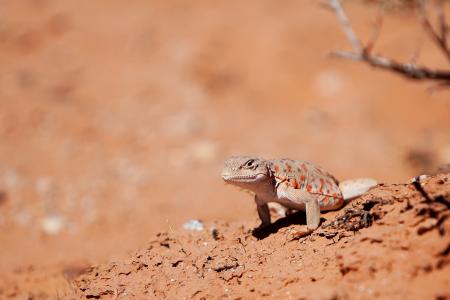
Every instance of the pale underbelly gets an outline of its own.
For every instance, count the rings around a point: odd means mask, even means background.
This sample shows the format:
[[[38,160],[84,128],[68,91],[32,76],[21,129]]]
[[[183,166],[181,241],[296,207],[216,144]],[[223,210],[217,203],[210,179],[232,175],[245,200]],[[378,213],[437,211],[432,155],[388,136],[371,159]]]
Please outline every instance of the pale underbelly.
[[[319,199],[319,204],[321,212],[322,211],[326,211],[339,209],[344,203],[345,202],[341,199],[335,199],[332,197],[328,197],[324,199],[323,200],[321,196]],[[302,202],[295,202],[289,199],[285,198],[273,198],[270,202],[276,202],[289,209],[306,211],[305,210],[305,204]]]
[[[297,203],[292,201],[288,199],[282,198],[275,198],[270,202],[275,202],[280,204],[287,208],[296,210],[300,210],[304,211],[305,209],[305,204],[303,203]]]

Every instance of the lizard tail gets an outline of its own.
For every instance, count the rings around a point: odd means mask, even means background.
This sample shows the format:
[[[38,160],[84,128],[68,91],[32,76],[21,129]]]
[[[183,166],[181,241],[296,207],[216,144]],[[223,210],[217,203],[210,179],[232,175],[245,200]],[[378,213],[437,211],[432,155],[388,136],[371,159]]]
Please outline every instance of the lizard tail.
[[[360,196],[378,184],[377,181],[371,178],[358,178],[360,179],[355,179],[342,181],[339,185],[339,187],[342,193],[344,200],[346,200],[347,201]]]

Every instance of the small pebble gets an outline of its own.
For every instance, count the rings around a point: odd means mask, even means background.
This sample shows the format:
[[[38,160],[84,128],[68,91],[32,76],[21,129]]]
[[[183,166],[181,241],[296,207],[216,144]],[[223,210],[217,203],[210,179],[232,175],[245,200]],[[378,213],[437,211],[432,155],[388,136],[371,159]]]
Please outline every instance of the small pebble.
[[[202,231],[204,228],[204,226],[202,222],[198,220],[192,219],[183,224],[183,228],[186,230]]]
[[[55,235],[59,233],[65,226],[66,225],[66,221],[64,217],[60,215],[52,215],[46,217],[41,220],[41,227],[43,231],[47,234],[51,235]]]

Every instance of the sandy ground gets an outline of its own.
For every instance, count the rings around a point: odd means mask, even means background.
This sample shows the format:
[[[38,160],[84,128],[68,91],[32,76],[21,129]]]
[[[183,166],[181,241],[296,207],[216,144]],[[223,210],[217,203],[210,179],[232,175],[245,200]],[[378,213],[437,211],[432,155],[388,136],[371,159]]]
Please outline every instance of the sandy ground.
[[[266,236],[254,237],[249,229],[253,224],[240,222],[208,224],[206,229],[198,233],[190,233],[179,231],[161,233],[143,249],[126,259],[93,268],[74,283],[79,296],[89,298],[114,298],[123,297],[140,298],[177,299],[181,297],[197,299],[248,299],[253,298],[292,299],[365,299],[371,298],[396,299],[447,299],[450,295],[450,173],[422,182],[423,189],[430,199],[426,199],[411,184],[383,185],[374,189],[336,215],[325,214],[326,222],[310,236],[298,239],[289,232],[294,232],[299,215],[277,221]]]
[[[137,249],[147,249],[149,241],[178,238],[192,251],[202,242],[217,244],[217,250],[240,247],[233,240],[239,238],[249,247],[246,251],[268,252],[283,244],[283,230],[260,241],[254,240],[248,232],[256,224],[256,214],[251,196],[223,184],[219,175],[223,160],[231,154],[256,154],[267,157],[289,157],[309,160],[322,166],[338,178],[373,177],[383,183],[402,183],[420,173],[434,171],[439,164],[450,162],[450,106],[448,90],[432,95],[425,90],[433,84],[415,82],[356,63],[329,58],[328,54],[331,49],[350,49],[333,14],[314,1],[195,1],[81,1],[26,0],[2,2],[0,12],[0,139],[0,297],[51,298],[82,294],[80,287],[93,294],[108,290],[102,286],[110,284],[114,293],[132,293],[127,286],[121,287],[86,276],[84,283],[76,277],[92,265],[110,266],[112,260],[124,268]],[[392,11],[387,14],[375,51],[406,62],[420,49],[418,63],[437,68],[449,68],[438,49],[430,43],[410,11]],[[329,283],[331,294],[338,279],[348,283],[349,295],[359,287],[345,280],[367,282],[367,273],[343,274],[337,266],[354,256],[345,254],[337,259],[327,238],[316,236],[314,243],[330,259],[331,273],[299,278],[290,283],[293,295],[312,297],[313,285],[324,289]],[[376,8],[358,3],[348,3],[347,9],[358,33],[366,41],[370,36]],[[209,227],[216,226],[226,242],[211,241],[206,231],[197,235],[183,233],[181,225],[190,219],[201,219]],[[437,260],[429,259],[434,271],[418,280],[430,279],[430,296],[436,296],[447,268],[436,269]],[[145,282],[135,271],[137,295],[145,290],[159,297],[166,282]],[[380,289],[380,273],[395,282],[402,276],[381,260],[372,279]],[[169,298],[178,289],[190,296],[195,282],[194,273],[178,273],[181,279],[192,280],[192,286],[180,287],[178,282],[166,292]],[[388,244],[345,238],[358,252],[380,246],[390,249]],[[169,247],[154,245],[151,251],[142,250],[145,259],[151,260],[157,250],[176,258],[176,244]],[[293,251],[296,261],[301,256],[294,249],[308,249],[303,242],[286,242],[286,252]],[[224,254],[215,253],[218,258],[205,264],[205,276],[222,275],[206,271],[218,262],[228,263]],[[229,290],[249,298],[250,280]],[[237,257],[237,266],[225,271],[225,277],[246,262],[256,264],[256,258]],[[180,266],[192,261],[200,269],[201,247]],[[199,297],[226,295],[202,287]],[[282,296],[280,281],[268,294],[273,297]],[[168,262],[162,267],[144,271],[159,276]],[[428,246],[424,244],[417,255],[428,257]],[[261,287],[253,292],[264,292],[267,286],[260,272]],[[425,243],[436,231],[416,237]],[[402,295],[386,288],[386,295]],[[297,288],[311,285],[301,294]],[[274,261],[263,266],[273,270]],[[402,229],[391,226],[392,233]],[[360,263],[358,269],[371,267]],[[166,232],[156,240],[157,232]],[[392,197],[406,198],[393,192]],[[303,264],[325,263],[320,260]],[[306,284],[309,277],[317,280]]]

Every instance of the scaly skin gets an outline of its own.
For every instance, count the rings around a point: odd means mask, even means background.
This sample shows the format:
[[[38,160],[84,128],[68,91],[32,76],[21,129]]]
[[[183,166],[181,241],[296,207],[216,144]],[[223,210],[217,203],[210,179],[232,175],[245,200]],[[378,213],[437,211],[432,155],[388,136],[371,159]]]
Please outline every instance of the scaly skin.
[[[275,202],[289,209],[300,210],[305,210],[307,218],[307,227],[309,231],[316,229],[320,222],[320,211],[336,210],[342,207],[345,201],[337,180],[330,174],[314,164],[305,161],[288,159],[264,159],[259,157],[245,156],[233,156],[226,160],[222,173],[222,177],[226,182],[254,192],[259,216],[262,222],[261,227],[269,226],[270,222],[268,203]],[[361,194],[377,183],[373,179],[363,183],[363,191],[357,193]]]

